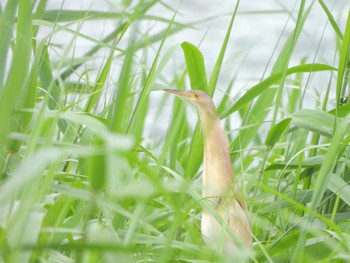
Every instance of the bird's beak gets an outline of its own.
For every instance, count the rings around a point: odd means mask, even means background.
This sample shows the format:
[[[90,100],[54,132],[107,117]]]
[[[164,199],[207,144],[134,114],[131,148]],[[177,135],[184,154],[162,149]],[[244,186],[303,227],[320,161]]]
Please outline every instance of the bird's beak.
[[[183,90],[167,89],[162,89],[165,91],[169,93],[171,93],[179,96],[183,98],[187,98],[189,94],[188,91]]]

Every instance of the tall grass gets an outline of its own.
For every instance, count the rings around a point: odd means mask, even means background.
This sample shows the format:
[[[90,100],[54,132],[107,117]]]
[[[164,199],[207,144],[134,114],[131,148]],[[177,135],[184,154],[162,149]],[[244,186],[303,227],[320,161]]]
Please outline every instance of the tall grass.
[[[63,9],[48,10],[48,1],[11,0],[1,4],[0,37],[0,262],[309,262],[350,262],[350,216],[349,121],[350,10],[346,10],[345,21],[341,20],[326,1],[297,1],[296,11],[288,10],[293,29],[288,36],[282,33],[285,40],[271,49],[275,54],[266,65],[270,71],[259,81],[247,86],[235,97],[231,96],[235,80],[219,90],[218,85],[225,61],[227,48],[240,12],[240,2],[235,3],[221,48],[213,51],[219,55],[211,73],[205,69],[206,59],[195,45],[186,42],[181,45],[185,56],[181,65],[171,75],[165,69],[175,56],[174,49],[167,44],[173,36],[206,20],[182,23],[178,16],[181,9],[156,0],[122,1],[111,4],[112,11],[98,11],[89,6],[76,10]],[[176,99],[168,116],[169,97],[159,91],[152,93],[161,87],[202,88],[219,100],[217,106],[230,138],[233,164],[250,211],[254,237],[253,253],[243,250],[234,258],[228,258],[203,244],[200,232],[200,211],[204,204],[200,196],[200,180],[202,156],[201,129],[189,121],[184,103]],[[315,7],[321,7],[332,28],[336,45],[334,62],[325,62],[316,52],[292,66],[291,61],[310,14]],[[84,26],[97,21],[103,25],[113,21],[112,31],[102,30],[91,37],[83,31]],[[313,89],[313,79],[324,78],[323,90],[311,99],[304,95]],[[150,115],[163,117],[164,135],[159,132],[157,125],[149,124]],[[151,13],[158,5],[173,15],[167,18]],[[80,51],[78,43],[82,39],[91,44],[90,49]],[[238,121],[242,127],[230,132]]]

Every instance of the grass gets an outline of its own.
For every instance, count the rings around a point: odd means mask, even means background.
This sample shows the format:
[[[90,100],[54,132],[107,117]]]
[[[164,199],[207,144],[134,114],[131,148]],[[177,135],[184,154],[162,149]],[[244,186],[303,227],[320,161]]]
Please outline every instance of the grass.
[[[219,55],[210,73],[205,69],[206,59],[196,44],[185,42],[181,45],[184,56],[179,66],[172,67],[172,73],[166,72],[175,57],[175,50],[169,43],[175,35],[218,18],[213,17],[188,23],[181,22],[182,5],[174,8],[162,1],[122,1],[110,5],[108,13],[83,5],[80,10],[48,9],[48,1],[11,0],[1,5],[0,14],[0,130],[0,262],[314,262],[350,262],[350,223],[349,114],[350,16],[349,7],[344,3],[343,14],[335,13],[328,1],[297,1],[293,11],[281,6],[280,12],[290,17],[286,23],[293,30],[281,32],[279,43],[268,48],[274,53],[266,64],[266,73],[246,82],[240,93],[233,89],[237,85],[236,72],[229,83],[221,84],[220,75],[237,61],[227,59],[228,44],[240,40],[232,38],[241,15],[241,2],[237,2],[233,10],[220,48],[211,51]],[[201,130],[186,117],[187,110],[183,102],[175,99],[169,115],[169,97],[157,90],[169,87],[182,88],[199,87],[213,95],[231,142],[232,159],[243,194],[249,207],[254,235],[253,253],[242,249],[234,258],[226,258],[205,246],[200,235],[200,211],[205,204],[201,199],[199,178],[201,173],[202,153]],[[301,36],[308,33],[305,27],[316,7],[321,10],[334,37],[334,61],[329,61],[318,53],[318,47],[295,64],[296,52]],[[83,28],[93,22],[114,23],[111,31],[87,35]],[[155,7],[166,9],[171,18],[151,14]],[[78,42],[83,39],[91,45],[83,51]],[[251,17],[268,11],[255,10]],[[322,79],[322,87],[317,88],[318,78]],[[211,37],[209,30],[203,41]],[[159,131],[160,123],[164,132]]]

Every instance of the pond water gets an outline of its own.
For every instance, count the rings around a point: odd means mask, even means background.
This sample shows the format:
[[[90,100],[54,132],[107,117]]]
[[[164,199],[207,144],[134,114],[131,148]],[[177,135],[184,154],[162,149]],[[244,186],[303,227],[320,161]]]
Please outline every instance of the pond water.
[[[248,88],[269,75],[276,59],[286,40],[293,31],[300,6],[301,1],[253,0],[241,0],[239,6],[228,45],[214,100],[223,95],[228,83],[235,77],[235,85],[232,97],[240,96]],[[199,46],[204,56],[207,71],[210,76],[221,47],[236,1],[228,0],[213,1],[209,0],[163,0],[163,4],[158,4],[147,13],[169,19],[173,16],[174,10],[178,9],[175,21],[187,24],[197,21],[204,20],[193,28],[189,28],[169,37],[165,44],[164,51],[175,46],[176,50],[170,62],[164,70],[170,79],[176,71],[183,68],[184,60],[180,45],[184,40]],[[336,36],[332,27],[329,22],[325,13],[318,2],[314,3],[290,62],[290,66],[297,65],[303,60],[307,63],[324,63],[336,66],[338,62],[334,60],[336,49]],[[49,4],[49,9],[58,9],[116,11],[120,10],[120,1],[73,1],[51,0]],[[113,21],[96,21],[82,23],[81,33],[100,39],[114,29],[115,25]],[[325,4],[331,11],[343,31],[350,6],[350,0],[324,0]],[[329,75],[319,77],[309,84],[311,88],[308,93],[312,98],[314,90],[318,93],[324,92]],[[77,58],[95,44],[83,39],[79,39],[74,50]],[[152,33],[168,26],[155,21],[139,24],[141,29],[148,30]],[[59,33],[52,39],[52,43],[66,45],[69,38],[63,33]],[[147,122],[150,126],[156,122],[161,128],[163,122],[159,122],[159,116],[152,116],[152,112]],[[156,102],[161,92],[152,92],[151,97]],[[148,50],[155,52],[160,44],[156,44]],[[151,65],[154,54],[149,54],[149,65]],[[307,0],[305,8],[307,8],[313,1]],[[122,47],[127,45],[127,41],[120,43]],[[120,67],[116,66],[115,77]],[[196,118],[195,114],[190,114],[190,118]],[[154,103],[154,113],[158,103]],[[53,57],[61,55],[52,53]]]
[[[239,71],[238,80],[244,81],[249,80],[255,81],[261,79],[267,66],[271,68],[274,60],[281,49],[285,41],[292,32],[295,26],[295,20],[297,16],[301,1],[251,0],[241,0],[227,49],[224,68],[220,79],[225,82],[232,77],[232,73]],[[231,14],[235,8],[236,1],[228,0],[213,1],[207,0],[165,0],[163,5],[157,3],[147,14],[159,16],[169,19],[173,16],[174,10],[178,9],[176,21],[186,24],[210,18],[207,22],[196,24],[194,29],[186,29],[170,37],[167,42],[165,50],[172,45],[180,45],[184,40],[200,46],[204,56],[208,73],[210,73],[214,65],[228,26]],[[291,61],[292,65],[299,64],[301,60],[306,57],[308,62],[315,60],[332,64],[333,60],[336,41],[334,31],[320,5],[315,1]],[[60,8],[69,9],[113,11],[118,11],[118,5],[112,1],[73,1],[51,0],[48,8],[56,9]],[[343,30],[346,20],[347,13],[350,6],[350,0],[324,0],[325,3]],[[109,23],[105,21],[101,23],[97,20],[82,26],[82,32],[95,37],[105,35],[115,27],[114,22]],[[81,49],[74,51],[83,53],[92,43],[81,41]],[[149,22],[148,27],[153,27],[153,32],[164,26]],[[176,59],[182,64],[183,56],[179,47]],[[53,40],[61,43],[65,39],[58,36]],[[306,8],[310,5],[312,1],[306,1]],[[173,10],[164,6],[169,5]]]

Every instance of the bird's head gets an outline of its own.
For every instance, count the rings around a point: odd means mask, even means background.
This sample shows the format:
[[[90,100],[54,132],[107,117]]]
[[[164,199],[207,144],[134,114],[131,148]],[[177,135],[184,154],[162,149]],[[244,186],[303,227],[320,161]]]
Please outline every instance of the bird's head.
[[[174,94],[184,99],[192,104],[196,106],[201,116],[204,117],[203,115],[209,115],[216,116],[216,111],[215,106],[211,98],[206,92],[199,90],[182,90],[168,89],[164,89],[164,91]]]

